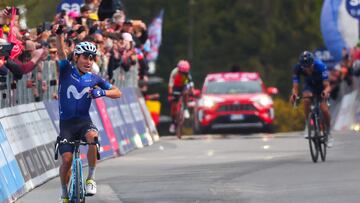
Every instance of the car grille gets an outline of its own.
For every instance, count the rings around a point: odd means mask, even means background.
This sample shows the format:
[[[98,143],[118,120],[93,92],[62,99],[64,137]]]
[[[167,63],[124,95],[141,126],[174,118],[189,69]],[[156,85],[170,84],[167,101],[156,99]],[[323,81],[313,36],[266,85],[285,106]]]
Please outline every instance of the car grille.
[[[251,104],[231,104],[229,105],[224,105],[219,107],[217,111],[218,112],[236,111],[254,111],[257,109]]]

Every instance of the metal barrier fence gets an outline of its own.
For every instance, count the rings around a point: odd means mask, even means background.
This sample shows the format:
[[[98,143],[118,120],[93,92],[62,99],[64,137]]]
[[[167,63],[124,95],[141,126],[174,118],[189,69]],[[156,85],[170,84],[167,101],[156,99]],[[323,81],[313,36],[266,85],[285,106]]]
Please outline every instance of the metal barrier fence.
[[[30,73],[23,75],[22,79],[16,81],[11,73],[9,73],[5,76],[0,76],[0,108],[3,108],[13,106],[20,104],[25,104],[34,102],[43,101],[54,99],[57,99],[58,83],[58,68],[56,62],[51,60],[47,60],[38,64],[36,68]],[[115,85],[120,88],[123,87],[138,87],[138,64],[134,64],[128,71],[124,71],[121,67],[114,70]],[[102,70],[104,71],[99,75],[105,76],[106,70]]]

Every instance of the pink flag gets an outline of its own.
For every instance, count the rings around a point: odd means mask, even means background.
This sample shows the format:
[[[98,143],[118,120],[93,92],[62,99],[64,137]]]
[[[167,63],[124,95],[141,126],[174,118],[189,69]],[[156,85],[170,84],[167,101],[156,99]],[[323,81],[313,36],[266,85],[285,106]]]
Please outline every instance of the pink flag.
[[[24,48],[21,41],[16,38],[16,34],[14,28],[14,23],[16,15],[16,11],[15,7],[12,7],[11,19],[10,24],[10,30],[8,36],[8,42],[14,44],[14,45],[10,53],[10,58],[13,59],[17,57],[17,56],[21,54],[21,53]]]

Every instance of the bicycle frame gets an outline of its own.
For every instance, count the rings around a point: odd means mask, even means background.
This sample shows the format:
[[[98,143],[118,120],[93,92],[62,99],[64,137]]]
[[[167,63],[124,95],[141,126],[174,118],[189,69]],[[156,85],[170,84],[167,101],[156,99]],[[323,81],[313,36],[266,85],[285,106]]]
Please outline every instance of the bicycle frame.
[[[97,137],[94,138],[94,142],[92,143],[84,142],[80,140],[76,140],[72,142],[68,142],[67,140],[59,140],[62,138],[58,137],[56,142],[55,145],[55,160],[59,159],[58,158],[58,148],[60,144],[67,144],[74,145],[74,150],[71,171],[72,171],[68,188],[69,197],[70,201],[76,203],[85,202],[86,191],[85,190],[85,185],[82,167],[82,162],[80,158],[80,145],[96,145],[97,153],[97,160],[101,159],[100,158],[100,152],[99,154],[100,145]]]
[[[187,94],[186,89],[181,92],[174,92],[174,96],[175,95],[179,96],[179,98],[176,104],[176,110],[177,112],[176,117],[176,135],[180,140],[182,136],[182,131],[184,120],[184,111],[186,103],[184,94]]]
[[[72,174],[70,178],[69,190],[69,194],[70,200],[76,202],[80,202],[85,199],[85,186],[84,182],[82,166],[82,162],[80,158],[80,143],[77,139],[77,141],[75,141],[75,147],[73,155],[72,168]]]
[[[312,98],[312,99],[309,116],[308,121],[308,129],[309,137],[308,135],[310,151],[313,162],[317,162],[319,153],[323,162],[326,158],[326,146],[327,138],[326,127],[323,120],[320,109],[320,102],[318,97],[317,97]]]

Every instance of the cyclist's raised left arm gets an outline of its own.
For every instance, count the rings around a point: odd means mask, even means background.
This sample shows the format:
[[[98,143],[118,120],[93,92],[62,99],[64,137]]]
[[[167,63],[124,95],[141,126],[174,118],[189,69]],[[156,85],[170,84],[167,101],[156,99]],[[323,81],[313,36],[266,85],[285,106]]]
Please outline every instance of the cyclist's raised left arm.
[[[119,98],[122,94],[119,88],[112,84],[99,77],[98,80],[98,86],[102,89],[103,89],[105,94],[104,96],[114,99],[117,98]]]
[[[114,85],[112,85],[112,86],[109,90],[105,90],[106,96],[107,97],[114,99],[119,98],[122,94],[122,93],[119,88]]]

